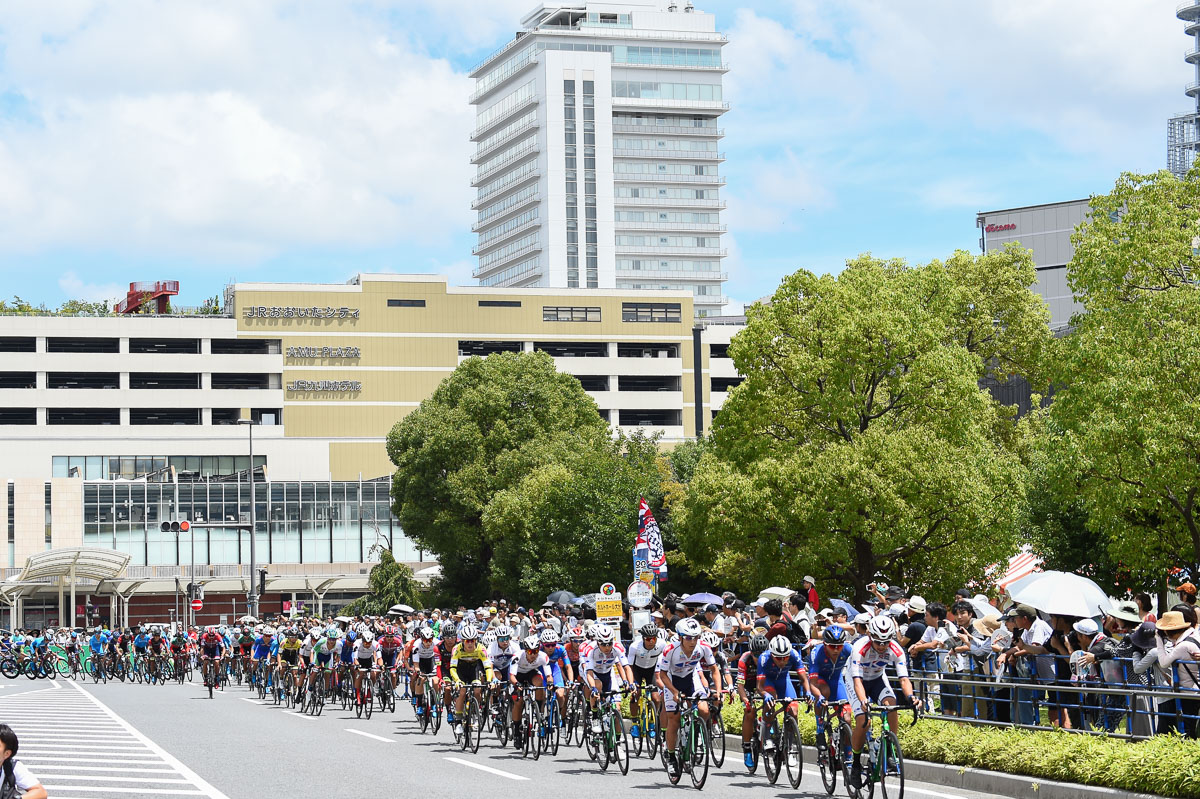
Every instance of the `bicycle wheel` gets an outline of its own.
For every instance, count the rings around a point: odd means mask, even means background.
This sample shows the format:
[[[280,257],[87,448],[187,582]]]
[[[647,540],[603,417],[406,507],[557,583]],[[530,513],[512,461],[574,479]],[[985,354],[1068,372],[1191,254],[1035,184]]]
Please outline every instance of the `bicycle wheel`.
[[[544,723],[545,733],[543,741],[545,750],[552,756],[557,756],[560,744],[561,728],[561,719],[558,698],[551,692],[548,697],[548,712]]]
[[[30,660],[24,665],[24,673],[27,678],[31,680],[36,680],[38,676],[38,670],[36,661]]]
[[[55,668],[59,674],[68,675],[70,671],[70,667],[67,658],[63,657],[56,657],[54,663]]]
[[[673,785],[678,784],[681,778],[683,770],[683,764],[677,757],[673,758],[669,755],[665,740],[661,750],[661,762],[667,774],[669,782]],[[686,729],[682,722],[676,736],[684,735]],[[677,736],[677,744],[680,741]]]
[[[708,774],[710,756],[706,750],[708,742],[711,738],[711,731],[707,728],[710,726],[697,716],[691,725],[692,742],[689,774],[694,787],[702,790]]]
[[[633,717],[633,721],[638,733],[637,737],[632,735],[633,730],[631,728],[630,732],[634,742],[633,747],[634,756],[641,757],[644,749],[649,746],[649,740],[647,736],[647,726],[645,722],[645,707],[649,700],[643,697],[637,714]]]
[[[650,759],[654,759],[662,745],[662,732],[658,715],[652,700],[646,699],[647,704],[643,709],[642,736],[647,739],[647,754]]]
[[[483,712],[482,707],[478,704],[473,703],[471,709],[471,725],[473,729],[473,734],[471,740],[471,749],[472,753],[477,753],[481,742],[481,738],[483,723]]]
[[[611,728],[607,712],[602,709],[600,719],[600,727],[601,731],[598,735],[594,735],[595,740],[594,745],[597,751],[596,760],[602,772],[606,772],[609,766],[613,761],[613,746],[610,738]],[[605,699],[599,700],[603,703]]]
[[[903,799],[904,789],[903,758],[899,742],[894,733],[889,730],[885,734],[880,746],[880,759],[877,769],[877,777],[881,796],[885,799]]]
[[[581,742],[589,758],[594,761],[598,759],[599,755],[599,748],[596,740],[591,728],[590,708],[588,714],[583,718],[579,722]]]
[[[417,696],[417,703],[415,707],[417,716],[418,725],[422,734],[426,732],[431,721],[429,709],[426,704],[424,695]]]
[[[532,753],[534,760],[538,760],[544,747],[544,738],[546,730],[545,714],[541,707],[534,698],[530,697],[526,701],[530,716],[527,733],[532,740]]]
[[[442,692],[440,689],[435,691],[429,708],[431,715],[432,734],[437,735],[441,725],[444,708]],[[395,708],[395,698],[393,694],[392,705],[393,713]]]
[[[818,767],[821,775],[823,785],[828,795],[833,795],[836,791],[838,772],[837,737],[831,723],[826,723],[824,739],[824,745],[818,746],[816,754]]]
[[[768,725],[763,742],[764,746],[762,756],[762,760],[769,783],[773,785],[777,782],[782,765],[780,754],[780,732],[777,720],[772,720]],[[769,748],[765,745],[769,741],[775,745]]]
[[[712,760],[713,767],[718,768],[723,767],[726,753],[726,737],[724,724],[718,709],[714,705],[712,718],[709,724],[711,735],[709,752]]]
[[[7,657],[0,661],[0,671],[7,679],[13,679],[20,675],[20,670],[14,658]]]
[[[627,775],[630,763],[628,740],[624,727],[624,721],[618,709],[614,710],[610,717],[612,726],[611,738],[613,757],[623,775]]]
[[[365,676],[364,683],[366,683],[363,690],[364,694],[363,699],[363,708],[365,716],[368,720],[372,717],[375,701],[374,692],[371,684]]]
[[[796,719],[789,715],[785,718],[783,731],[781,756],[787,771],[789,783],[793,789],[798,789],[802,775],[802,752],[800,735]]]

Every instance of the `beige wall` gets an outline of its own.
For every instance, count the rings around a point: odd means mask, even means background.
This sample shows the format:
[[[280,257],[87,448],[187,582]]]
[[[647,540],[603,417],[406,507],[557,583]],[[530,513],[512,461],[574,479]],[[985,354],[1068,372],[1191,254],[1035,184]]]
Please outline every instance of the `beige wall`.
[[[36,479],[18,479],[14,481],[15,487],[15,542],[14,549],[15,563],[19,566],[23,565],[26,559],[33,554],[45,551],[45,481]]]
[[[83,546],[83,479],[55,478],[51,480],[52,548]]]

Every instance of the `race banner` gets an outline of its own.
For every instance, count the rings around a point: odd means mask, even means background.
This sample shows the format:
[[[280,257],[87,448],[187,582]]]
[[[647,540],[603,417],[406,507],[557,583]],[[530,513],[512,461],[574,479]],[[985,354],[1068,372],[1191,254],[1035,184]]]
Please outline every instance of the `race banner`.
[[[666,582],[668,573],[664,549],[661,534],[657,523],[645,499],[640,497],[638,513],[638,535],[636,548],[644,543],[647,550],[647,562],[650,568],[656,575],[658,582]]]

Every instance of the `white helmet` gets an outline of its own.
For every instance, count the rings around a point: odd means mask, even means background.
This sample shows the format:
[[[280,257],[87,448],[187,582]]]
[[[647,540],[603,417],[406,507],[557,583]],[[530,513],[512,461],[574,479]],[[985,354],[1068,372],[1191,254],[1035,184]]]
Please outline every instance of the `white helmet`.
[[[769,641],[768,650],[772,657],[789,657],[793,652],[793,647],[791,642],[784,635],[777,635]]]
[[[873,642],[880,643],[885,643],[894,640],[896,633],[895,626],[890,616],[886,615],[881,615],[871,619],[867,626],[867,632]]]
[[[509,626],[502,624],[493,628],[496,639],[505,638],[512,638],[512,631]]]
[[[369,629],[361,632],[361,640],[366,644],[371,644],[374,639],[374,633]]]
[[[614,639],[613,630],[607,624],[596,624],[594,630],[594,639],[598,645],[603,644],[612,643]]]
[[[680,621],[676,628],[676,633],[681,636],[685,636],[698,637],[701,633],[701,628],[699,623],[693,618],[688,618]]]
[[[554,644],[559,643],[559,636],[552,628],[546,628],[540,632],[540,641],[545,644]]]
[[[710,630],[704,632],[701,637],[702,642],[712,648],[717,648],[720,644],[721,638],[714,632]]]
[[[535,650],[539,649],[539,639],[537,635],[531,635],[522,640],[522,647],[526,650]]]
[[[459,631],[459,638],[463,641],[472,641],[477,639],[479,635],[478,629],[473,624],[465,624]]]

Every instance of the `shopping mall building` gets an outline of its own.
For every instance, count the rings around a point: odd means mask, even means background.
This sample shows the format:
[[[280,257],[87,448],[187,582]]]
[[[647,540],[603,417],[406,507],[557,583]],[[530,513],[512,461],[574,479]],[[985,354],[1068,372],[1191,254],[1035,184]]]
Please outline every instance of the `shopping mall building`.
[[[256,563],[267,570],[263,615],[302,605],[327,612],[366,590],[367,572],[383,546],[425,578],[435,573],[438,565],[408,541],[390,511],[386,434],[467,357],[505,351],[545,351],[561,371],[576,375],[611,426],[659,432],[667,443],[689,438],[707,426],[738,378],[725,349],[738,326],[715,318],[696,326],[690,292],[450,287],[442,276],[363,274],[344,284],[241,283],[228,287],[224,315],[0,316],[0,519],[7,520],[7,569],[0,585],[0,621],[31,625],[86,620],[170,621],[180,613],[180,592],[192,578],[206,589],[199,622],[231,620],[243,614],[250,580],[250,474],[254,474]],[[161,533],[161,521],[186,518],[194,523],[190,534]]]

